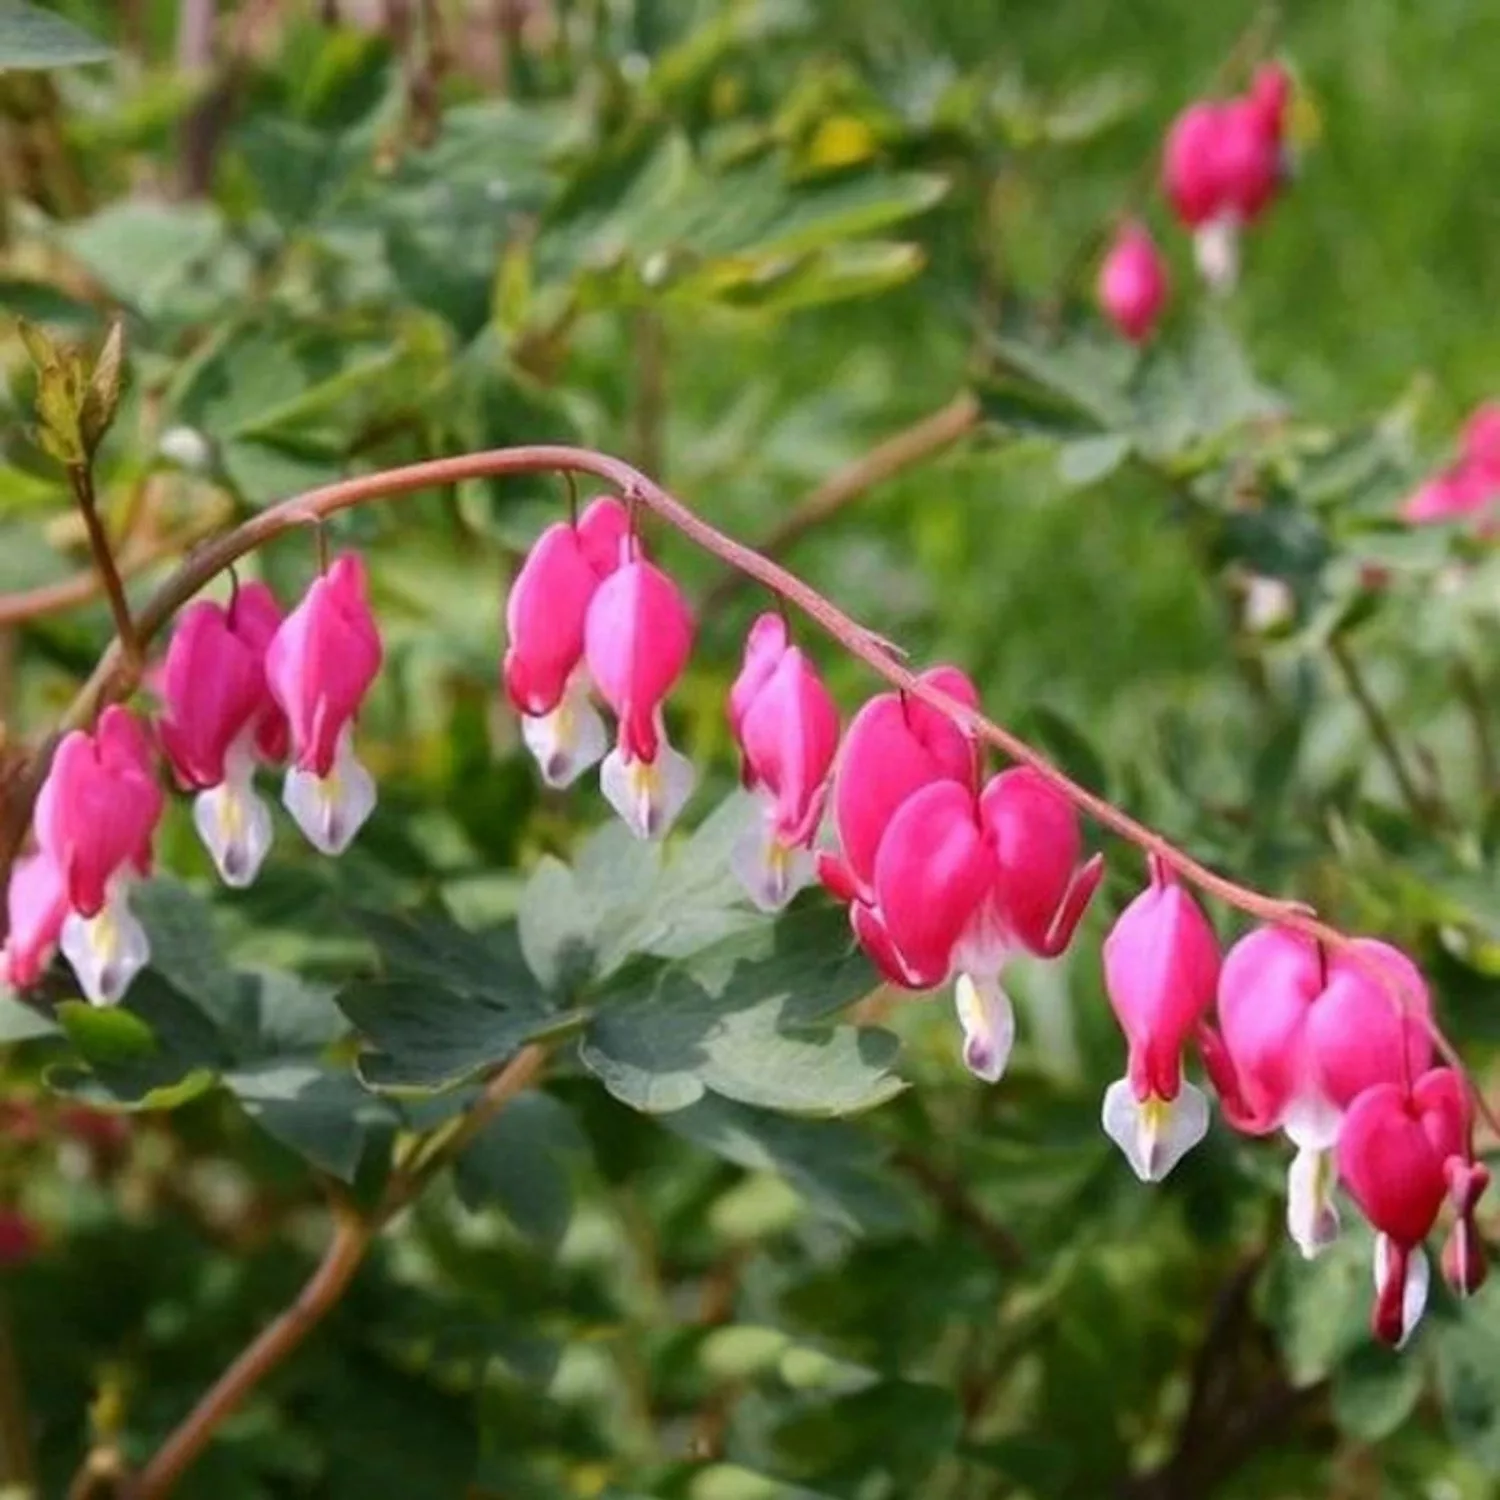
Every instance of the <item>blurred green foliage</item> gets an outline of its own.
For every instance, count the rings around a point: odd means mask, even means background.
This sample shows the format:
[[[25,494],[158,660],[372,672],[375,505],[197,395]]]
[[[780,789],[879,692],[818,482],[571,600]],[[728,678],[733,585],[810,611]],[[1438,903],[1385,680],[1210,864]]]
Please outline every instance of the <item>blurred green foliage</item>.
[[[1140,357],[1118,344],[1060,272],[1127,198],[1173,113],[1212,77],[1254,14],[1204,6],[978,5],[966,0],[614,0],[412,6],[280,4],[220,3],[215,55],[196,68],[176,55],[188,0],[76,0],[0,13],[0,65],[25,15],[32,62],[85,62],[88,36],[112,47],[103,66],[0,72],[0,310],[97,348],[110,313],[125,317],[129,380],[95,468],[137,603],[197,538],[323,480],[437,454],[524,441],[581,440],[636,459],[738,538],[773,536],[820,480],[970,388],[984,417],[967,439],[863,493],[788,547],[797,570],[918,659],[963,662],[997,716],[1216,867],[1412,947],[1480,1080],[1493,1080],[1497,991],[1496,552],[1479,537],[1395,528],[1392,512],[1493,378],[1486,310],[1497,296],[1489,72],[1500,14],[1480,3],[1299,5],[1275,34],[1315,122],[1294,188],[1249,238],[1242,290],[1211,304],[1153,202],[1177,288],[1164,338]],[[156,958],[121,1010],[89,1012],[55,974],[44,997],[0,998],[16,1124],[0,1142],[0,1185],[42,1233],[40,1253],[5,1271],[0,1417],[5,1479],[59,1496],[88,1449],[142,1462],[240,1347],[298,1290],[327,1237],[326,1194],[374,1204],[396,1155],[444,1130],[523,1041],[552,1038],[550,1068],[385,1235],[330,1320],[232,1417],[178,1491],[185,1496],[696,1500],[1488,1496],[1500,1471],[1500,1300],[1437,1304],[1412,1349],[1392,1357],[1367,1336],[1369,1241],[1359,1230],[1311,1267],[1283,1243],[1279,1149],[1214,1132],[1159,1191],[1142,1190],[1098,1131],[1098,1094],[1122,1064],[1095,957],[1108,916],[1140,883],[1137,856],[1110,843],[1111,884],[1066,960],[1017,970],[1023,1036],[1010,1076],[990,1092],[961,1073],[945,1006],[888,1004],[821,896],[770,926],[740,903],[722,865],[738,804],[722,703],[755,592],[716,593],[672,726],[705,771],[691,828],[664,853],[629,843],[592,789],[543,793],[495,696],[498,616],[507,575],[566,491],[530,480],[467,484],[341,515],[329,538],[369,556],[388,666],[362,727],[383,805],[351,853],[332,865],[281,833],[266,875],[243,896],[216,891],[179,805],[143,905]],[[83,532],[32,426],[37,382],[10,316],[0,326],[0,591],[37,589],[88,569]],[[108,610],[89,599],[0,633],[5,745],[42,737],[109,636]],[[253,564],[289,598],[317,567],[312,539],[288,537]],[[1422,803],[1406,807],[1347,670],[1383,709]],[[715,562],[655,533],[653,544],[699,599],[724,584]],[[64,1112],[72,1099],[130,1124],[103,1144]],[[815,645],[846,707],[871,684]],[[1268,580],[1286,587],[1273,619],[1249,606]]]

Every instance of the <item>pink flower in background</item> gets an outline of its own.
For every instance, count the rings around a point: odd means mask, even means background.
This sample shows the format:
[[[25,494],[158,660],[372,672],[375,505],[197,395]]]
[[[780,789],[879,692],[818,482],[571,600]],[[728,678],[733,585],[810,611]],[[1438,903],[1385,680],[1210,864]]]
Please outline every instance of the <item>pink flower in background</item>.
[[[729,721],[742,753],[744,785],[762,802],[762,814],[739,841],[732,854],[733,867],[757,908],[777,911],[815,877],[811,849],[823,812],[840,729],[837,706],[813,664],[798,647],[789,644],[785,622],[777,614],[765,614],[754,622],[747,640],[743,665],[729,697]]]
[[[291,761],[284,785],[283,802],[309,841],[324,853],[342,854],[373,810],[377,799],[373,779],[353,753],[353,721],[381,666],[383,655],[378,629],[368,602],[365,564],[356,554],[343,554],[310,586],[305,596],[277,630],[266,651],[266,680],[288,723]]]
[[[165,804],[157,781],[151,744],[138,720],[125,708],[115,704],[105,708],[94,731],[72,730],[59,744],[37,802],[34,823],[40,854],[51,863],[62,883],[68,908],[59,941],[89,1001],[102,1006],[118,1001],[149,957],[149,943],[129,907],[128,888],[133,879],[150,873],[152,841]],[[33,878],[40,886],[44,876],[33,869]]]
[[[1182,1055],[1200,1020],[1213,1002],[1221,964],[1217,939],[1201,908],[1174,880],[1169,869],[1152,857],[1150,886],[1124,910],[1104,943],[1103,960],[1107,995],[1128,1041],[1128,1073],[1106,1090],[1102,1115],[1104,1130],[1119,1146],[1142,1182],[1160,1181],[1206,1133],[1210,1114],[1205,1094],[1182,1077]]]
[[[530,551],[513,584],[505,606],[508,641],[502,673],[507,695],[522,718],[523,738],[549,786],[566,787],[604,756],[608,742],[604,722],[590,701],[588,674],[583,668],[587,611],[601,582],[619,567],[630,530],[629,514],[622,501],[608,496],[593,500],[576,523],[559,523],[547,528]]]
[[[265,653],[281,622],[280,608],[265,584],[251,583],[236,589],[226,607],[207,600],[191,604],[179,617],[156,685],[165,706],[158,732],[179,784],[196,791],[194,823],[225,884],[242,888],[253,881],[272,843],[270,811],[252,789],[257,756],[270,759],[286,754],[287,723],[266,684]]]
[[[1288,1177],[1288,1228],[1303,1254],[1311,1258],[1338,1234],[1338,1216],[1332,1200],[1334,1181],[1331,1153],[1345,1112],[1360,1093],[1378,1084],[1400,1082],[1429,1066],[1432,1050],[1426,1024],[1431,1002],[1418,968],[1401,951],[1381,942],[1360,938],[1325,963],[1315,942],[1284,929],[1265,926],[1245,936],[1227,954],[1218,989],[1217,1010],[1221,1036],[1203,1032],[1204,1057],[1232,1126],[1253,1135],[1282,1129],[1298,1149]]]
[[[1168,281],[1165,262],[1149,232],[1142,224],[1132,221],[1120,229],[1101,266],[1098,285],[1098,299],[1104,313],[1125,338],[1135,343],[1145,342],[1154,331],[1168,296]]]
[[[0,955],[0,980],[18,990],[35,986],[55,954],[68,911],[68,899],[61,870],[52,858],[40,852],[18,858],[12,869],[7,893],[8,935]]]
[[[601,787],[606,798],[638,838],[656,838],[665,834],[686,804],[696,780],[692,763],[668,744],[661,706],[686,667],[695,631],[691,614],[678,586],[655,565],[638,558],[622,565],[600,585],[588,608],[585,626],[585,661],[596,689],[618,718],[618,740],[601,767]]]
[[[903,800],[880,839],[875,861],[873,906],[856,906],[856,931],[876,962],[896,981],[910,988],[932,988],[954,978],[966,1065],[979,1077],[995,1082],[1005,1069],[1014,1040],[1014,1012],[999,980],[1006,963],[1019,952],[1055,957],[1066,947],[1103,873],[1099,857],[1080,866],[1081,840],[1073,807],[1028,768],[1013,768],[993,778],[977,798],[969,785],[950,779],[931,781]]]
[[[1424,482],[1402,505],[1398,515],[1409,524],[1445,523],[1471,517],[1484,518],[1483,530],[1494,529],[1490,513],[1500,499],[1500,403],[1484,403],[1471,414],[1461,432],[1457,460]]]
[[[1468,1132],[1468,1109],[1462,1081],[1450,1069],[1438,1068],[1419,1077],[1409,1091],[1396,1083],[1381,1083],[1362,1092],[1351,1105],[1339,1131],[1337,1158],[1340,1175],[1358,1206],[1378,1232],[1375,1260],[1377,1296],[1373,1326],[1379,1338],[1398,1347],[1408,1339],[1425,1308],[1431,1271],[1422,1245],[1449,1193],[1448,1162],[1465,1160]]]

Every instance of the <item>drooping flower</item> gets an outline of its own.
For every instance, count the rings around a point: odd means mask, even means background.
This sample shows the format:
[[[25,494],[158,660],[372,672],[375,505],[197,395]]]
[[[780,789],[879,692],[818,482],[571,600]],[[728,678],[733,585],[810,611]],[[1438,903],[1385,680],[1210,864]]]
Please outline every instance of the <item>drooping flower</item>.
[[[1464,1297],[1474,1295],[1487,1279],[1488,1263],[1483,1241],[1474,1218],[1479,1200],[1489,1186],[1490,1174],[1487,1167],[1473,1160],[1471,1144],[1466,1139],[1464,1155],[1449,1157],[1444,1168],[1449,1191],[1448,1196],[1455,1215],[1453,1228],[1443,1250],[1442,1265],[1445,1280],[1457,1296]]]
[[[44,853],[36,852],[15,861],[7,893],[8,935],[0,955],[0,980],[18,990],[35,986],[56,952],[69,907],[63,876],[56,862]]]
[[[1030,768],[1014,768],[992,778],[977,798],[971,786],[952,779],[931,781],[904,799],[881,836],[875,860],[873,905],[855,907],[857,933],[875,961],[896,982],[911,988],[933,988],[954,978],[966,1065],[979,1077],[995,1082],[1003,1074],[1014,1041],[1014,1012],[999,979],[1006,964],[1018,951],[1052,957],[1064,951],[1103,873],[1100,857],[1080,866],[1081,840],[1073,807]]]
[[[1403,503],[1398,514],[1409,524],[1444,523],[1471,517],[1488,518],[1500,500],[1500,402],[1482,403],[1467,419],[1460,435],[1458,456],[1453,462],[1422,483]]]
[[[1426,1027],[1431,1002],[1419,971],[1402,952],[1376,940],[1358,939],[1326,960],[1312,940],[1282,928],[1265,927],[1246,935],[1227,954],[1218,989],[1217,1012],[1221,1036],[1203,1032],[1204,1057],[1231,1125],[1253,1135],[1282,1129],[1297,1149],[1288,1178],[1288,1228],[1304,1255],[1314,1257],[1338,1232],[1331,1153],[1343,1114],[1362,1091],[1381,1083],[1397,1083],[1429,1066],[1432,1043]]]
[[[1150,886],[1126,907],[1104,943],[1103,958],[1107,995],[1129,1045],[1127,1076],[1111,1084],[1104,1097],[1102,1124],[1143,1182],[1160,1181],[1207,1132],[1209,1113],[1206,1095],[1182,1076],[1182,1052],[1214,998],[1221,963],[1217,939],[1201,909],[1173,878],[1166,866],[1152,856]]]
[[[222,878],[228,886],[245,887],[255,879],[271,843],[271,813],[252,788],[256,759],[279,759],[286,753],[286,718],[269,692],[265,669],[266,652],[283,618],[270,589],[256,581],[236,589],[227,606],[204,600],[190,605],[178,619],[158,682],[165,709],[159,725],[162,744],[180,785],[197,792],[193,821]]]
[[[601,767],[601,788],[607,800],[638,838],[658,838],[666,833],[687,802],[696,780],[691,762],[668,744],[661,707],[687,664],[694,634],[693,618],[677,585],[656,566],[636,556],[602,581],[588,607],[585,625],[585,661],[596,689],[618,717],[618,739]]]
[[[1168,296],[1168,281],[1165,261],[1146,227],[1132,220],[1120,228],[1101,265],[1097,293],[1103,312],[1124,337],[1137,344],[1146,341],[1153,333]]]
[[[835,897],[851,904],[856,918],[859,907],[872,905],[875,861],[880,842],[896,811],[910,794],[933,781],[953,780],[972,787],[978,780],[977,745],[951,718],[920,701],[895,692],[876,695],[861,708],[850,725],[838,756],[832,799],[839,852],[823,851],[818,858],[818,877]],[[956,667],[940,666],[921,674],[921,681],[967,707],[977,707],[979,695],[968,677]]]
[[[378,629],[368,602],[365,565],[356,554],[345,554],[335,560],[278,628],[266,651],[265,672],[269,690],[287,718],[291,760],[284,783],[283,802],[309,841],[325,854],[342,854],[373,810],[376,800],[374,780],[353,752],[353,720],[380,669],[383,653]]]
[[[748,634],[743,666],[729,696],[729,722],[742,751],[744,784],[762,803],[763,815],[748,828],[732,853],[732,865],[755,905],[766,912],[778,910],[815,877],[811,848],[822,816],[840,733],[837,706],[814,666],[799,648],[788,643],[786,624],[776,613],[761,615]]]
[[[151,746],[143,728],[129,710],[113,704],[104,710],[94,731],[72,730],[59,744],[37,802],[34,823],[39,851],[60,877],[68,909],[60,934],[60,945],[89,1001],[99,1006],[117,1002],[150,956],[147,936],[129,909],[128,888],[133,879],[150,873],[152,839],[165,803],[156,779]]]
[[[1337,1153],[1339,1173],[1352,1197],[1378,1233],[1375,1257],[1376,1302],[1373,1323],[1377,1337],[1398,1347],[1409,1338],[1425,1307],[1431,1273],[1422,1245],[1449,1193],[1448,1162],[1464,1159],[1468,1132],[1467,1103],[1462,1082],[1451,1069],[1437,1068],[1420,1076],[1409,1090],[1397,1083],[1381,1083],[1362,1091],[1351,1104],[1339,1130]]]
[[[508,643],[502,675],[509,699],[522,717],[522,736],[549,786],[566,787],[604,756],[608,742],[604,722],[589,699],[589,680],[583,665],[587,611],[601,582],[619,566],[630,528],[628,510],[617,498],[605,496],[593,500],[576,523],[563,522],[548,527],[534,544],[512,586],[506,605]]]

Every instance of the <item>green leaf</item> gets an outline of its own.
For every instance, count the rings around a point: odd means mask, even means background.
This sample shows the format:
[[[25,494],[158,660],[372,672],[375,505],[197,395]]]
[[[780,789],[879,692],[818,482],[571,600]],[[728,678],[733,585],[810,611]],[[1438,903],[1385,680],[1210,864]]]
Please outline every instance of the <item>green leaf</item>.
[[[854,1232],[892,1233],[912,1226],[912,1200],[895,1186],[885,1152],[864,1132],[840,1121],[805,1121],[752,1108],[707,1094],[690,1107],[661,1116],[661,1123],[672,1132],[747,1170],[778,1172],[817,1212]]]
[[[501,1006],[514,1006],[542,1011],[550,1004],[523,956],[525,937],[510,926],[475,933],[462,927],[444,912],[433,910],[394,914],[356,909],[349,918],[377,947],[387,975],[431,984]]]
[[[182,995],[194,1003],[211,1023],[231,1037],[246,1037],[252,1022],[251,1003],[218,946],[212,907],[196,893],[170,878],[158,877],[137,888],[132,895],[133,908],[146,930],[151,946],[151,966]]]
[[[1370,1267],[1373,1250],[1372,1235],[1360,1226],[1348,1226],[1340,1239],[1309,1264],[1285,1246],[1272,1264],[1267,1293],[1268,1312],[1292,1381],[1301,1388],[1325,1378],[1359,1347],[1369,1341]]]
[[[337,1005],[375,1050],[360,1057],[360,1074],[371,1087],[394,1090],[451,1087],[505,1061],[523,1045],[557,1028],[558,1013],[538,1007],[533,993],[505,1006],[475,995],[405,978],[356,982],[339,991]]]
[[[42,70],[67,67],[102,61],[112,56],[111,49],[65,19],[24,0],[0,0],[0,70]]]
[[[586,1141],[569,1111],[546,1093],[531,1092],[512,1099],[463,1152],[455,1167],[455,1182],[461,1200],[469,1210],[498,1205],[516,1228],[543,1249],[553,1250],[566,1232],[572,1215],[572,1197],[567,1176],[569,1160],[587,1151]]]
[[[1334,1416],[1341,1429],[1363,1442],[1377,1442],[1393,1433],[1406,1421],[1422,1395],[1425,1382],[1424,1362],[1409,1354],[1372,1343],[1359,1347],[1339,1368],[1334,1376],[1332,1398]]]
[[[818,1026],[811,1022],[869,988],[872,973],[862,959],[852,962],[846,936],[834,945],[826,923],[812,924],[793,916],[773,926],[723,941],[616,996],[590,1023],[580,1051],[585,1063],[620,1101],[651,1114],[686,1108],[709,1091],[755,1106],[813,1115],[837,1115],[870,1108],[893,1097],[904,1086],[890,1071],[900,1045],[894,1036],[878,1029]]]
[[[1435,1326],[1431,1334],[1435,1350],[1438,1387],[1447,1426],[1456,1444],[1490,1475],[1500,1475],[1500,1286],[1492,1279],[1478,1295],[1460,1307],[1457,1317]]]
[[[336,1071],[311,1059],[272,1059],[226,1072],[223,1080],[253,1120],[270,1134],[325,1171],[348,1183],[353,1180],[361,1159],[368,1126],[391,1120],[388,1109],[364,1091],[344,1069]]]
[[[59,1031],[58,1025],[51,1017],[27,1004],[15,995],[0,987],[0,1046],[22,1042],[43,1036],[56,1036]]]
[[[58,1008],[58,1018],[67,1037],[88,1062],[107,1065],[136,1063],[155,1057],[158,1051],[156,1040],[149,1026],[138,1017],[123,1009],[97,1008],[82,1001],[63,1001]]]
[[[1132,448],[1132,439],[1126,434],[1113,433],[1079,438],[1064,442],[1059,450],[1057,462],[1059,479],[1070,489],[1081,489],[1100,482],[1116,472],[1129,456]]]

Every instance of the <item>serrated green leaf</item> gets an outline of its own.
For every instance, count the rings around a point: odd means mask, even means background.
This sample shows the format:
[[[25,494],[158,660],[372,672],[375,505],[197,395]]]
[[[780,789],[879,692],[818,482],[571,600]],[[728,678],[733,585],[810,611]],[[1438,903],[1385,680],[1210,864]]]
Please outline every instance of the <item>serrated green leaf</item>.
[[[360,1163],[368,1126],[390,1119],[388,1109],[364,1091],[346,1071],[333,1070],[315,1061],[292,1058],[270,1060],[226,1072],[222,1079],[252,1119],[273,1136],[317,1166],[344,1181],[352,1181]]]
[[[455,1183],[461,1200],[471,1211],[492,1205],[499,1207],[516,1228],[543,1249],[554,1249],[567,1230],[572,1214],[572,1196],[567,1175],[569,1160],[586,1152],[586,1141],[569,1111],[551,1096],[536,1091],[514,1098],[467,1147],[455,1165]]]

